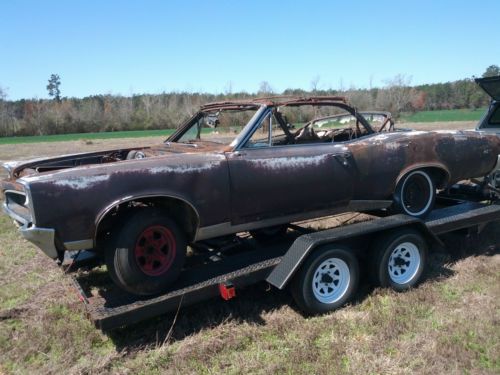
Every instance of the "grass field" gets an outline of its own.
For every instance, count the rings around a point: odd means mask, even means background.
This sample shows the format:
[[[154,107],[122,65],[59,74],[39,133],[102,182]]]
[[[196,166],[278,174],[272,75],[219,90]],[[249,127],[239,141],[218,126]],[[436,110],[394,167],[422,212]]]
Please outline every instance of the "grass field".
[[[353,304],[323,316],[306,318],[297,312],[289,295],[276,290],[266,291],[261,285],[238,291],[237,299],[227,302],[217,299],[182,309],[174,326],[172,313],[106,335],[96,330],[84,315],[84,309],[68,279],[54,264],[31,245],[21,240],[10,220],[3,215],[0,219],[1,248],[0,256],[0,373],[37,374],[61,373],[196,374],[242,373],[263,374],[353,374],[370,373],[398,374],[425,373],[431,374],[496,373],[500,371],[500,324],[499,320],[500,274],[500,254],[495,251],[462,258],[446,253],[436,253],[431,258],[431,270],[425,282],[417,289],[401,294],[387,290],[373,289],[364,283]],[[499,231],[499,224],[493,230]]]
[[[420,123],[425,122],[439,122],[462,121],[478,121],[484,114],[487,108],[480,108],[475,110],[465,109],[447,110],[425,111],[417,112],[413,114],[404,114],[401,119],[404,122],[416,122]]]
[[[216,299],[181,309],[175,325],[173,313],[107,334],[97,331],[85,317],[84,308],[68,279],[55,264],[32,245],[22,239],[9,218],[0,213],[0,374],[97,374],[108,373],[131,374],[365,374],[500,374],[500,251],[486,245],[500,242],[500,222],[486,229],[468,255],[456,252],[437,252],[430,256],[429,271],[422,285],[406,293],[398,293],[382,289],[373,289],[364,278],[360,290],[352,304],[332,313],[317,317],[303,317],[294,307],[293,301],[286,291],[268,290],[261,284],[237,292],[237,298],[228,302]],[[4,160],[11,156],[14,149],[32,148],[40,155],[55,151],[47,143],[40,145],[0,145],[0,159]],[[63,142],[56,148],[82,151],[94,146],[105,147],[115,140],[107,140],[91,146],[81,142]],[[329,223],[319,222],[315,226],[324,227]]]

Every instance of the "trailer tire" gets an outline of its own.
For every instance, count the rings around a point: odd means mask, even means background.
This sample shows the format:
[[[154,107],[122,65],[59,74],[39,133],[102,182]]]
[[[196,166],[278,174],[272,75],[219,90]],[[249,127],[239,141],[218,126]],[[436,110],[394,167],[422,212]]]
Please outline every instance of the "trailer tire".
[[[291,292],[294,299],[300,309],[307,314],[319,314],[328,312],[336,309],[342,306],[352,298],[357,289],[359,278],[359,266],[357,258],[349,251],[344,248],[331,248],[329,249],[319,249],[313,252],[307,259],[293,279],[291,286]]]
[[[426,217],[433,209],[436,196],[436,186],[432,175],[425,170],[419,169],[421,170],[415,170],[405,175],[398,184],[394,193],[394,211],[415,217],[422,218]]]
[[[176,222],[169,218],[163,210],[152,208],[144,208],[134,213],[131,217],[116,234],[113,246],[106,249],[105,259],[108,270],[113,281],[121,288],[131,293],[139,295],[149,295],[161,293],[176,280],[180,273],[185,261],[187,245],[184,233],[180,230]]]
[[[426,241],[418,231],[410,228],[406,228],[381,237],[377,239],[373,248],[372,279],[375,285],[383,287],[389,287],[396,291],[401,292],[416,286],[420,281],[425,269],[428,247]]]

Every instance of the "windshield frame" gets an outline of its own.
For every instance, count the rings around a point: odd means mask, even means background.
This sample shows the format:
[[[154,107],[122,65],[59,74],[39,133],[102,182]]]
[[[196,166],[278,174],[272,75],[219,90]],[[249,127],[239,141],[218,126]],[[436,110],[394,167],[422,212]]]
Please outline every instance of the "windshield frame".
[[[209,114],[213,114],[220,111],[235,111],[254,110],[255,112],[247,123],[243,128],[227,146],[234,150],[237,145],[241,143],[241,140],[245,138],[246,134],[252,130],[255,124],[260,118],[263,111],[265,111],[266,105],[258,105],[256,106],[243,107],[238,109],[232,108],[222,108],[206,110],[201,110],[182,124],[176,131],[165,140],[165,143],[171,142],[180,143],[179,140],[203,117]],[[204,141],[201,139],[197,141]]]

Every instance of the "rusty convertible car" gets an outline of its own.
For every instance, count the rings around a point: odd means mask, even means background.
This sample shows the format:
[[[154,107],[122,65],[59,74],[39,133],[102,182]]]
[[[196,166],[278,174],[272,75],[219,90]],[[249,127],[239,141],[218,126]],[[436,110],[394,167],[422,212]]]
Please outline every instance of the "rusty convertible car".
[[[348,211],[391,210],[422,218],[433,208],[436,192],[458,181],[488,174],[495,166],[500,149],[498,136],[470,131],[408,131],[395,129],[388,113],[373,113],[365,117],[341,97],[317,97],[303,98],[277,97],[213,103],[205,105],[164,142],[157,146],[110,150],[4,164],[10,175],[1,185],[5,197],[4,210],[19,224],[22,235],[52,258],[62,260],[65,251],[90,250],[102,255],[114,283],[132,293],[146,295],[161,292],[176,279],[184,266],[188,244],[249,230],[257,240],[281,232],[287,223]],[[367,118],[379,117],[382,124],[375,128]]]

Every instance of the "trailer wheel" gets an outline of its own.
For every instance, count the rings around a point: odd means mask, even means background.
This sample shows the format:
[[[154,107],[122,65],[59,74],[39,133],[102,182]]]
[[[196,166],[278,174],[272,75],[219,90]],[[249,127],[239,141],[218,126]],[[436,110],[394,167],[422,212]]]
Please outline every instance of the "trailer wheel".
[[[176,280],[184,264],[187,246],[185,236],[174,221],[167,217],[164,211],[152,208],[146,208],[138,211],[126,222],[116,235],[114,245],[108,248],[105,255],[106,264],[112,280],[121,288],[134,294],[143,295],[157,294],[165,290],[172,282]]]
[[[359,266],[356,257],[350,252],[345,249],[337,248],[324,250],[319,249],[310,255],[297,274],[294,278],[291,287],[291,292],[299,308],[303,311],[309,314],[318,314],[331,311],[340,307],[350,300],[357,289],[359,278]]]
[[[422,218],[426,216],[433,208],[436,196],[436,188],[432,177],[426,170],[415,170],[403,177],[396,188],[394,195],[395,209],[398,212],[406,214],[410,216]]]
[[[427,252],[427,243],[418,231],[411,229],[404,229],[382,237],[375,244],[374,249],[374,261],[372,267],[373,280],[375,284],[384,287],[390,287],[396,291],[405,291],[417,285],[420,280],[425,268]]]
[[[250,231],[251,236],[258,242],[267,243],[276,240],[280,238],[286,234],[288,228],[288,224],[282,224],[284,225],[279,225]]]

